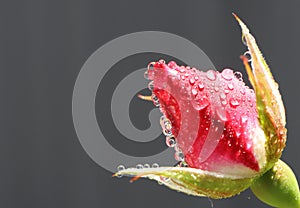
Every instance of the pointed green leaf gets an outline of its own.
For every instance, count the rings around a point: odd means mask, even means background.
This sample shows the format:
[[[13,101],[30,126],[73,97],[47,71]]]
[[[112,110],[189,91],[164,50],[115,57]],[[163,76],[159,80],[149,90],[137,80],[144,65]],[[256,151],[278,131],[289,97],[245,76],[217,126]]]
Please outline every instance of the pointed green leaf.
[[[253,180],[252,178],[242,178],[241,176],[227,175],[223,175],[216,173],[205,171],[198,169],[183,167],[162,167],[160,168],[147,168],[141,169],[131,168],[120,171],[115,175],[125,175],[136,176],[133,180],[141,177],[146,178],[152,179],[157,181],[161,184],[165,185],[170,188],[190,195],[201,196],[207,196],[211,198],[223,198],[230,197],[239,193],[244,190],[250,186]]]
[[[285,111],[284,107],[279,90],[278,89],[278,84],[275,82],[271,72],[258,46],[254,37],[250,34],[249,30],[245,24],[234,14],[234,15],[241,27],[243,40],[247,46],[251,57],[251,63],[252,71],[246,58],[243,58],[249,78],[255,90],[257,102],[257,106],[259,117],[260,124],[264,131],[267,139],[266,148],[267,156],[267,160],[268,164],[265,170],[271,168],[280,157],[286,141],[286,130],[285,126],[286,122]]]

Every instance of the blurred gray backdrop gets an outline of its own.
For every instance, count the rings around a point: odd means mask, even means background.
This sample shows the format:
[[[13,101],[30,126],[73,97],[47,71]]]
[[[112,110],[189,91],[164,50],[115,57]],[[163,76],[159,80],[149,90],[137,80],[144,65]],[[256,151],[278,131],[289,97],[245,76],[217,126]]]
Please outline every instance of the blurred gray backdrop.
[[[52,1],[48,0],[6,1],[1,0],[0,5],[0,120],[0,207],[7,208],[25,207],[30,208],[78,208],[121,207],[142,208],[165,207],[182,208],[211,207],[211,202],[206,198],[196,198],[172,191],[151,181],[140,180],[130,185],[128,178],[117,179],[111,177],[111,173],[102,168],[90,159],[81,146],[74,129],[72,118],[72,94],[76,78],[83,64],[92,53],[110,40],[129,33],[148,30],[164,31],[179,35],[195,43],[206,53],[218,69],[228,67],[245,72],[238,56],[246,51],[241,41],[240,30],[230,12],[234,11],[248,24],[255,36],[280,86],[287,112],[288,142],[282,158],[291,165],[298,176],[300,175],[299,150],[300,141],[297,133],[300,122],[299,71],[300,1],[215,1],[177,1],[173,0],[159,1],[98,1],[94,0]],[[163,57],[168,60],[168,57],[158,54],[145,53],[126,58],[114,66],[99,87],[96,100],[96,111],[103,119],[98,119],[99,127],[105,130],[105,136],[110,139],[109,143],[121,152],[138,156],[145,156],[162,151],[166,147],[163,139],[159,138],[147,144],[142,144],[127,140],[120,135],[114,125],[108,112],[112,91],[120,77],[145,66],[151,61]],[[268,207],[256,199],[249,190],[231,199],[211,200],[215,208],[236,207]],[[149,128],[148,113],[154,106],[133,98],[130,108],[131,121],[140,129]]]

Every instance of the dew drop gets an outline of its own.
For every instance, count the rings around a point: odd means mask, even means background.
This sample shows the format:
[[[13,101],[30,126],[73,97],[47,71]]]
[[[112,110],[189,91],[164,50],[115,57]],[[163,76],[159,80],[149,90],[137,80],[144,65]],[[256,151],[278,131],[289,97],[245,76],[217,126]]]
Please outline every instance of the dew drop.
[[[201,92],[204,88],[204,84],[203,83],[199,83],[198,86],[198,87]]]
[[[149,77],[148,70],[144,72],[144,78],[148,80],[149,80]]]
[[[160,166],[156,163],[153,163],[152,166],[152,168],[158,168]]]
[[[121,171],[125,170],[125,166],[123,165],[119,165],[117,168],[118,173],[120,171]],[[116,176],[119,178],[124,177],[122,176],[124,175],[120,174]]]
[[[196,89],[192,89],[192,95],[196,97],[198,93]]]
[[[239,106],[239,102],[235,99],[231,99],[230,101],[230,105],[235,108],[235,107]]]
[[[158,101],[159,100],[154,93],[153,95],[152,93],[152,100],[154,101]]]
[[[193,99],[192,104],[196,111],[197,110],[201,110],[208,106],[209,105],[209,101],[205,98],[201,98],[199,99],[194,100]]]
[[[207,71],[206,75],[208,79],[214,81],[216,78],[215,71],[214,70],[211,70]]]
[[[171,130],[165,129],[163,129],[163,134],[166,136],[172,136],[172,134]]]
[[[148,89],[152,91],[153,91],[154,87],[154,81],[151,81],[148,85]]]
[[[219,89],[220,88],[216,87],[214,88],[217,93],[219,90]]]
[[[224,106],[227,105],[227,101],[225,100],[224,100],[220,103]]]
[[[168,67],[172,69],[176,69],[178,67],[176,63],[177,62],[171,61],[168,63]]]
[[[184,73],[186,71],[184,67],[180,67],[179,71],[182,73]]]
[[[232,84],[230,82],[227,86],[229,90],[233,90],[234,88]]]
[[[137,164],[136,167],[138,169],[143,169],[143,165],[141,164]]]
[[[231,80],[232,79],[234,75],[232,70],[227,68],[223,70],[221,74],[224,79],[227,80]]]
[[[234,76],[240,81],[243,81],[242,77],[242,73],[240,72],[234,72]]]
[[[245,56],[248,60],[248,62],[251,62],[251,53],[248,51],[247,51],[242,55]]]
[[[159,63],[165,64],[165,60],[161,59],[160,58]]]
[[[161,116],[160,119],[160,124],[163,129],[164,126],[164,122],[166,118],[164,117],[166,116]]]
[[[154,101],[153,103],[155,107],[158,107],[156,108],[160,107],[160,105],[159,101]]]
[[[166,137],[166,145],[169,147],[175,147],[176,143],[175,139],[173,138],[175,137]]]
[[[161,106],[160,105],[159,100],[154,93],[153,95],[152,93],[152,98],[153,104],[157,107]]]
[[[149,70],[153,70],[153,68],[155,64],[155,62],[151,62],[150,64],[149,62],[147,69]]]
[[[190,78],[189,81],[190,84],[193,85],[195,84],[195,79],[194,78]]]
[[[225,100],[226,99],[226,95],[223,93],[220,94],[220,99]]]
[[[120,165],[117,167],[117,171],[120,171],[125,170],[125,166],[124,165]]]
[[[184,161],[184,154],[180,151],[178,152],[176,152],[175,155],[175,160],[180,161]]]
[[[245,94],[245,91],[242,87],[240,90],[241,94],[245,95],[243,94]]]
[[[146,163],[146,164],[143,165],[144,168],[150,168],[150,165]]]
[[[248,121],[248,117],[244,115],[243,116],[242,114],[241,119],[242,124],[244,124]]]
[[[172,125],[170,120],[169,119],[165,119],[163,124],[163,128],[167,130],[171,130],[172,129]]]
[[[178,167],[188,167],[188,165],[185,161],[181,161],[178,165]]]

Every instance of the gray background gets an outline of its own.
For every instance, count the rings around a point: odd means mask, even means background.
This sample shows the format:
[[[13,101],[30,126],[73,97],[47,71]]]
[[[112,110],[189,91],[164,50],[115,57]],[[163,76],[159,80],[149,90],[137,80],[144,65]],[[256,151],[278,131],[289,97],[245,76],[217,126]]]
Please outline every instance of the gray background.
[[[73,208],[86,207],[90,208],[107,207],[178,207],[211,207],[209,199],[187,196],[170,190],[151,181],[140,180],[130,185],[128,178],[117,179],[111,177],[111,173],[103,169],[91,160],[82,148],[78,140],[73,126],[71,105],[73,88],[76,78],[84,62],[93,52],[108,41],[128,33],[146,30],[158,30],[177,34],[190,40],[199,46],[210,58],[218,70],[228,66],[238,70],[244,70],[239,57],[246,49],[241,43],[240,30],[231,15],[232,10],[240,15],[247,23],[255,35],[280,86],[287,112],[288,142],[282,158],[294,168],[296,173],[300,175],[298,130],[300,113],[299,108],[300,101],[298,87],[300,73],[298,63],[300,5],[299,1],[229,1],[136,1],[129,3],[119,1],[53,1],[47,0],[29,1],[0,1],[0,8],[0,120],[0,207],[8,208],[25,207],[68,207]],[[106,128],[106,137],[115,148],[125,153],[144,156],[159,152],[165,147],[164,141],[159,138],[149,144],[142,144],[130,142],[123,138],[114,136],[116,131],[113,124]],[[144,66],[150,61],[162,56],[158,54],[142,54],[125,59],[117,64],[107,78],[116,79]],[[213,200],[214,207],[268,207],[256,199],[250,192],[246,191],[234,198],[222,200]],[[133,123],[140,129],[147,128],[147,112],[154,106],[134,99],[130,110]],[[96,112],[100,115],[108,105],[110,94],[115,82],[103,81],[98,91]],[[109,124],[109,115],[104,113]],[[121,67],[122,73],[116,70]],[[98,121],[101,128],[102,121]]]

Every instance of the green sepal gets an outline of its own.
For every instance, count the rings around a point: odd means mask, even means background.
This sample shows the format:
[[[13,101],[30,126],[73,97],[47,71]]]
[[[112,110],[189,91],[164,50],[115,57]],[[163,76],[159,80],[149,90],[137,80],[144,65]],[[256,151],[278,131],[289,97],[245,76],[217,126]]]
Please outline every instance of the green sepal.
[[[250,187],[253,193],[262,201],[272,206],[280,208],[300,208],[300,198],[299,187],[295,176],[291,168],[287,164],[280,160],[274,165],[274,166],[261,177],[254,181],[253,185]]]
[[[217,199],[220,198],[226,198],[238,194],[249,187],[253,181],[253,178],[243,178],[239,176],[229,175],[225,175],[212,172],[204,171],[199,169],[183,167],[163,167],[159,168],[146,168],[142,169],[130,168],[126,169],[115,174],[116,175],[124,175],[135,176],[132,181],[141,177],[150,179],[155,180],[161,184],[165,185],[170,188],[190,195],[199,196],[204,196]]]
[[[248,49],[248,53],[250,54],[251,58],[251,68],[248,63],[248,59],[243,56],[242,57],[250,81],[255,91],[257,103],[257,107],[259,118],[260,125],[264,132],[266,137],[266,142],[265,146],[267,159],[267,163],[265,167],[260,172],[265,172],[273,166],[281,156],[283,150],[285,146],[287,131],[285,127],[286,121],[285,111],[284,106],[278,87],[278,85],[275,81],[269,67],[266,62],[257,44],[255,39],[252,35],[247,27],[241,20],[241,19],[234,14],[234,15],[240,26],[242,30],[242,38]]]

